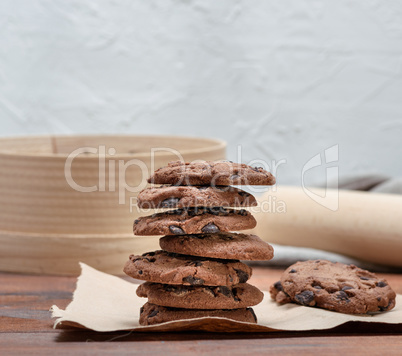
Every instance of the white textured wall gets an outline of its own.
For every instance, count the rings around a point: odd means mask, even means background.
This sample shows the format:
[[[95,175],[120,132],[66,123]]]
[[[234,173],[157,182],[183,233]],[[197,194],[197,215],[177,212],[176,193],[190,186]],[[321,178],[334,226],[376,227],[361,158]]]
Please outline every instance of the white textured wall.
[[[243,161],[254,159],[287,159],[287,164],[280,167],[278,175],[282,183],[298,183],[302,166],[308,159],[331,145],[340,144],[340,174],[377,171],[392,175],[402,175],[402,73],[402,2],[374,0],[348,1],[269,1],[163,0],[159,1],[31,0],[1,0],[0,5],[0,109],[1,135],[56,133],[146,133],[192,135],[222,138],[229,142],[229,156],[235,159],[236,145],[243,145]]]

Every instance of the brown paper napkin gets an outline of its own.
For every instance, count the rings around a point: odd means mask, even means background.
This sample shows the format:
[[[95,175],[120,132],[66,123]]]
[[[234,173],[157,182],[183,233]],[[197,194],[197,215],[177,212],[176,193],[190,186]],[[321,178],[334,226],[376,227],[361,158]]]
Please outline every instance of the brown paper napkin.
[[[398,295],[396,306],[393,310],[380,314],[359,316],[338,313],[316,308],[311,308],[292,304],[278,305],[270,299],[269,292],[264,292],[265,296],[263,302],[253,308],[258,318],[258,324],[253,324],[233,321],[228,319],[212,317],[170,322],[153,326],[140,326],[138,322],[140,308],[147,300],[136,296],[137,285],[111,275],[101,272],[81,263],[82,272],[78,279],[72,302],[63,311],[54,305],[51,309],[53,318],[57,318],[53,327],[64,325],[73,325],[102,332],[123,330],[144,331],[170,331],[197,330],[221,332],[268,332],[280,330],[291,331],[329,329],[350,321],[373,322],[396,324],[402,323],[402,295]]]

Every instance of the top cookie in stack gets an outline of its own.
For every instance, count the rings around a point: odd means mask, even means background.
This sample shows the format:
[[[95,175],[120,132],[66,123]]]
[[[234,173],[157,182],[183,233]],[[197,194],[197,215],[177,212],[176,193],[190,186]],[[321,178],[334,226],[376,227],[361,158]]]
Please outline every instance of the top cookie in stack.
[[[252,167],[245,164],[235,163],[231,161],[200,162],[190,163],[185,163],[181,161],[176,161],[168,163],[168,166],[159,169],[148,179],[148,183],[161,184],[186,185],[207,185],[211,186],[246,185],[271,185],[275,184],[275,177],[270,173],[259,167]]]
[[[131,256],[124,269],[125,273],[135,278],[147,281],[137,289],[137,295],[149,298],[141,311],[140,325],[149,325],[174,320],[208,316],[219,316],[247,322],[257,322],[251,307],[262,301],[263,293],[246,282],[251,276],[252,269],[238,260],[270,260],[273,256],[273,248],[256,236],[229,232],[253,228],[256,224],[254,217],[245,209],[228,209],[255,206],[257,202],[252,195],[229,185],[271,185],[275,183],[275,178],[265,170],[227,161],[190,163],[174,162],[156,171],[148,181],[157,184],[170,184],[166,186],[147,188],[138,195],[138,207],[143,208],[176,208],[176,209],[140,218],[134,222],[134,234],[139,235],[167,235],[160,239],[160,245],[163,250],[146,253],[141,256]]]

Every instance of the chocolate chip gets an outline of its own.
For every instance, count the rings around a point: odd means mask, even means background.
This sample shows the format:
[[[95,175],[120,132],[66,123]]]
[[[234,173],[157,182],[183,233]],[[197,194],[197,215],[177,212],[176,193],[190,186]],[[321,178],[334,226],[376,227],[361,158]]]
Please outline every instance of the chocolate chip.
[[[155,252],[151,251],[153,252],[148,252],[141,255],[143,256],[155,256]]]
[[[218,289],[219,293],[220,293],[229,298],[229,297],[233,297],[233,294],[229,288],[225,286],[219,286]]]
[[[306,306],[311,306],[315,305],[314,297],[314,293],[311,291],[306,290],[296,295],[295,296],[295,300],[299,303]]]
[[[180,287],[180,286],[175,288],[171,291],[177,296],[183,296],[185,295],[190,291],[184,287]]]
[[[237,193],[241,196],[245,198],[250,196],[250,194],[244,191],[240,191]]]
[[[137,219],[134,221],[134,225],[138,224],[140,220],[141,219]]]
[[[339,291],[340,290],[339,286],[335,285],[329,285],[325,287],[325,290],[329,293],[334,293]]]
[[[150,318],[155,316],[160,312],[156,309],[152,311],[148,316],[148,318]]]
[[[138,270],[138,274],[141,275],[143,274],[143,271],[142,270]]]
[[[379,306],[379,310],[381,311],[385,311],[388,310],[391,305],[393,301],[391,299],[386,307]]]
[[[187,276],[182,279],[182,281],[190,284],[191,285],[202,285],[206,282],[203,279],[191,276]]]
[[[232,296],[235,301],[240,301],[240,300],[237,294],[238,294],[238,289],[236,288],[234,288],[230,291],[232,292]]]
[[[360,276],[359,278],[362,280],[369,280],[370,278]]]
[[[253,170],[257,172],[260,172],[258,171],[263,170],[263,168],[261,167],[252,167]]]
[[[337,291],[336,297],[337,299],[345,301],[348,301],[349,299],[348,295],[342,290],[338,292]]]
[[[283,287],[280,281],[278,281],[274,283],[274,288],[279,291],[283,291]]]
[[[235,270],[237,275],[238,275],[239,281],[239,283],[243,283],[247,282],[248,278],[249,280],[249,275],[245,271],[237,269],[233,269]]]
[[[288,272],[291,273],[295,273],[298,272],[294,269],[292,269]]]
[[[198,260],[194,261],[190,261],[188,264],[188,265],[198,267],[202,266],[202,262]]]
[[[211,223],[210,223],[206,225],[200,230],[204,233],[216,233],[220,231],[220,230],[215,224]]]
[[[228,275],[229,278],[229,281],[232,282],[233,282],[233,278],[229,273],[229,277]]]
[[[175,197],[171,197],[167,199],[166,199],[161,202],[161,207],[164,208],[171,208],[176,207],[178,202],[179,202],[180,198]]]
[[[134,263],[139,260],[142,260],[143,259],[141,255],[141,257],[137,257],[133,255],[130,255],[129,259]]]
[[[172,225],[170,226],[169,227],[170,232],[171,232],[175,235],[182,235],[186,233],[179,227],[174,225]]]
[[[142,306],[140,309],[140,313],[141,315],[144,311],[144,308]]]
[[[354,288],[350,286],[344,286],[344,288],[343,286],[341,290],[344,291],[349,290]]]
[[[172,292],[175,291],[175,287],[172,286],[167,284],[164,284],[163,287],[164,290],[168,292]]]
[[[187,291],[186,287],[177,285],[169,285],[165,284],[163,285],[162,285],[164,290],[168,292],[174,293],[176,294],[180,294],[182,290],[183,290]],[[190,286],[189,288],[191,288]]]
[[[376,301],[381,301],[382,298],[380,297],[375,298],[378,300]]]
[[[216,294],[214,289],[216,288],[212,287],[205,287],[204,286],[203,291],[208,294],[212,297],[216,297]]]
[[[388,286],[387,285],[385,282],[381,281],[377,283],[377,286],[381,288],[384,287]]]
[[[248,212],[246,210],[242,209],[238,210],[235,210],[237,214],[241,215],[242,216],[247,216],[248,214]]]
[[[323,288],[319,285],[314,285],[313,288],[317,289],[321,289]]]

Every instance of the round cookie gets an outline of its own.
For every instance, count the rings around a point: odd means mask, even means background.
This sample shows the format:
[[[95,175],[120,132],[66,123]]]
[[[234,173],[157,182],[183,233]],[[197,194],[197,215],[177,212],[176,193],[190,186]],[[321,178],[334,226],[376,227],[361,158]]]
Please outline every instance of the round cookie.
[[[256,206],[257,202],[254,196],[242,190],[228,186],[218,186],[214,187],[204,186],[163,186],[159,187],[153,187],[142,190],[137,197],[137,203],[139,208],[146,209],[173,208],[206,207],[241,207]]]
[[[275,178],[272,174],[260,167],[252,167],[245,164],[235,163],[228,161],[211,161],[188,163],[181,161],[171,162],[166,166],[156,170],[152,176],[148,179],[148,183],[162,184],[185,185],[209,185],[216,186],[220,185],[224,186],[231,185],[271,185],[275,184]]]
[[[279,284],[275,287],[271,288],[271,294],[279,302],[285,302],[289,299],[294,302],[307,306],[312,306],[349,314],[361,314],[372,312],[391,310],[395,305],[396,294],[384,279],[379,279],[375,274],[352,265],[347,265],[340,263],[333,263],[323,260],[298,262],[287,269],[282,276]]]
[[[252,215],[247,211],[242,209],[238,210],[232,209],[227,209],[222,207],[210,208],[200,208],[178,209],[154,214],[150,216],[142,217],[134,221],[133,231],[135,235],[177,235],[190,234],[215,233],[220,231],[241,230],[254,228],[256,225],[256,221]]]
[[[162,249],[171,252],[188,255],[225,259],[254,260],[271,260],[273,257],[273,250],[272,246],[262,240],[256,235],[235,233],[222,232],[214,234],[199,234],[175,236],[169,235],[162,237],[159,242]]]
[[[230,319],[243,322],[253,323],[257,323],[257,318],[252,308],[233,309],[225,310],[203,310],[172,308],[155,305],[156,304],[147,303],[140,309],[140,318],[139,322],[142,326],[159,324],[161,323],[178,320],[199,318],[208,317],[218,317]]]
[[[148,298],[148,302],[162,306],[191,309],[237,309],[257,305],[263,300],[264,295],[259,289],[247,283],[238,284],[232,287],[222,286],[204,286],[200,287],[162,284],[158,283],[145,282],[138,287],[136,292],[139,297]]]
[[[250,267],[239,261],[233,260],[222,260],[173,254],[159,250],[154,252],[149,252],[142,255],[131,255],[126,263],[124,267],[124,272],[131,277],[143,280],[157,283],[168,284],[200,286],[204,285],[211,286],[232,286],[240,283],[244,283],[250,278],[252,271]]]

